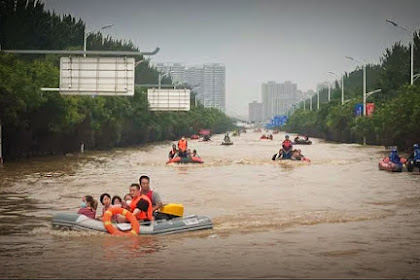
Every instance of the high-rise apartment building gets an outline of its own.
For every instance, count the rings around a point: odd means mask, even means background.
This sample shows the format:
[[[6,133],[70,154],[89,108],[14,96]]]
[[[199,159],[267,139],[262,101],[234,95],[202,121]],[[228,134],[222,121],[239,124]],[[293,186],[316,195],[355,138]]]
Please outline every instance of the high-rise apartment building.
[[[277,83],[273,81],[271,81],[262,84],[262,96],[263,112],[263,116],[264,120],[271,119],[273,116],[281,114],[286,114],[292,105],[297,102],[298,95],[297,84],[287,81],[283,83]]]
[[[225,67],[221,64],[205,64],[203,72],[203,90],[202,94],[203,98],[203,103],[205,107],[212,107],[217,108],[224,112],[225,110]]]
[[[256,101],[251,102],[253,103],[249,103],[249,119],[248,117],[249,122],[259,122],[263,121],[263,113],[262,108],[263,110],[263,104]]]
[[[216,63],[200,65],[189,67],[185,67],[184,65],[177,63],[170,64],[158,63],[156,66],[157,70],[164,73],[170,73],[173,82],[182,83],[186,83],[192,87],[197,94],[196,99],[206,107],[210,107],[217,108],[224,112],[225,110],[225,65]]]

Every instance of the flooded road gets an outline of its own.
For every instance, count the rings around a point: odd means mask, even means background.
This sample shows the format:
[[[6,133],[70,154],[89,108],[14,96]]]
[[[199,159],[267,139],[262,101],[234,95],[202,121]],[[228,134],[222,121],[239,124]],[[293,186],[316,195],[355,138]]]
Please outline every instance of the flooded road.
[[[420,277],[420,176],[407,173],[390,173],[378,170],[377,162],[383,155],[383,147],[328,143],[314,138],[311,146],[301,145],[302,153],[311,160],[311,164],[299,162],[273,162],[270,157],[278,150],[284,134],[274,134],[274,140],[258,140],[261,134],[250,131],[238,137],[231,137],[234,146],[220,146],[223,135],[215,135],[212,142],[189,141],[189,147],[197,150],[204,161],[203,165],[165,165],[171,141],[144,146],[107,151],[38,159],[6,164],[0,171],[0,265],[1,277],[84,278],[178,278],[205,277],[209,278],[240,277]],[[61,211],[77,212],[82,196],[90,194],[98,199],[102,192],[123,196],[131,183],[135,183],[142,174],[151,176],[151,187],[160,193],[164,203],[183,203],[186,215],[194,214],[211,216],[215,229],[163,236],[116,237],[100,233],[60,232],[51,229],[51,215]]]

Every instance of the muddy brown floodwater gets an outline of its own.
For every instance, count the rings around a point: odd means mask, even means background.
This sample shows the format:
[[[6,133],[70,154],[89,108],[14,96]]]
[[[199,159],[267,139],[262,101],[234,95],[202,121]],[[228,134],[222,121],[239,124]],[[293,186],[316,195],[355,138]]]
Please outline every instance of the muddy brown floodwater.
[[[189,146],[196,149],[205,162],[203,165],[165,165],[171,142],[163,142],[144,146],[107,151],[38,159],[6,164],[0,171],[0,277],[109,278],[130,278],[255,277],[420,277],[420,176],[407,173],[390,173],[378,170],[377,162],[383,155],[383,147],[328,143],[314,138],[311,146],[300,146],[303,154],[313,160],[310,164],[298,162],[272,162],[271,157],[279,148],[284,134],[274,134],[274,140],[259,140],[260,133],[249,132],[233,138],[234,146],[220,146],[223,135],[215,135],[212,142],[189,141]],[[76,212],[83,196],[90,193],[97,199],[102,192],[123,196],[132,182],[137,182],[141,173],[151,176],[151,186],[159,192],[164,202],[181,203],[185,206],[185,213],[211,216],[215,229],[162,236],[116,237],[100,233],[64,232],[51,230],[51,216],[60,211]]]

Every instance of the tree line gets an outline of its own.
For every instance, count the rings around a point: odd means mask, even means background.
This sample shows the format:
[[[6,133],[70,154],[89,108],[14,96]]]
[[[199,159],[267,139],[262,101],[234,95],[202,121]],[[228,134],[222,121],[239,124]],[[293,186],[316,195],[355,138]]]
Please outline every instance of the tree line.
[[[370,64],[366,66],[367,86],[367,92],[381,88],[381,92],[374,94],[367,99],[367,103],[371,102],[375,103],[375,110],[372,116],[365,117],[361,116],[355,117],[354,107],[358,103],[363,103],[363,72],[360,66],[350,73],[344,73],[344,95],[347,102],[342,106],[341,101],[341,81],[336,81],[335,86],[331,93],[331,101],[328,103],[326,87],[320,91],[320,109],[315,111],[317,99],[316,95],[309,99],[312,104],[313,111],[308,110],[308,103],[306,103],[306,110],[302,110],[303,105],[291,115],[285,128],[289,131],[320,137],[329,140],[348,143],[355,142],[362,143],[364,136],[368,144],[391,146],[397,146],[402,149],[410,149],[414,143],[420,143],[420,78],[410,86],[410,48],[397,42],[392,46],[386,49],[378,64]],[[420,32],[414,34],[414,73],[420,73]]]
[[[217,109],[194,106],[187,112],[153,112],[148,109],[146,88],[136,88],[134,97],[117,97],[63,96],[56,92],[41,92],[40,87],[58,87],[59,77],[59,57],[55,55],[40,56],[36,55],[24,56],[0,53],[0,119],[3,129],[3,152],[5,160],[11,160],[29,156],[69,153],[79,150],[82,141],[87,149],[98,149],[139,144],[153,141],[174,140],[183,135],[188,136],[203,128],[211,129],[215,133],[221,133],[234,127],[233,120]],[[83,43],[85,23],[69,15],[58,15],[53,12],[46,11],[42,2],[34,0],[5,0],[0,2],[0,43],[3,49],[31,49],[82,50]],[[97,32],[88,36],[87,50],[115,50],[140,51],[131,41],[117,40]],[[158,79],[158,71],[150,65],[148,59],[136,67],[135,84],[156,84]],[[161,84],[172,84],[171,78],[163,78]],[[137,60],[143,59],[140,55]]]

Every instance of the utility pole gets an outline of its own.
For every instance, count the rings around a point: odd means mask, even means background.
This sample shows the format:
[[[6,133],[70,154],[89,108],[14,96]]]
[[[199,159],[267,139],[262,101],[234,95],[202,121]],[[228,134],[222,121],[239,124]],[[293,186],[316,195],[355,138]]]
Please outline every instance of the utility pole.
[[[160,91],[161,87],[161,81],[163,77],[170,75],[170,72],[164,74],[162,75],[159,71],[158,82],[158,88]],[[173,86],[172,84],[171,86]],[[176,86],[175,87],[176,89]]]
[[[319,110],[320,104],[320,100],[319,93],[320,93],[318,89],[317,94],[317,110]]]
[[[366,66],[367,65],[363,64],[363,115],[366,116]]]
[[[414,58],[414,33],[413,31],[390,20],[386,19],[386,21],[394,26],[399,28],[407,32],[411,37],[410,47],[411,49],[410,68],[411,66],[410,73],[410,85],[413,85],[414,81]]]
[[[344,103],[344,74],[341,78],[341,88],[342,92],[341,97],[341,105],[345,104]]]
[[[310,101],[310,111],[312,111],[312,101],[313,103],[312,97],[313,97],[311,94]]]
[[[331,96],[330,97],[331,88],[331,84],[332,83],[328,82],[328,102],[330,102]]]
[[[103,30],[109,28],[110,28],[114,25],[112,24],[107,24],[109,25],[105,25],[99,28],[100,29],[91,30],[87,32],[86,31],[86,27],[85,25],[84,34],[84,44],[83,49],[85,53],[84,52],[83,56],[86,57],[86,50],[87,40],[88,34],[96,31]]]

